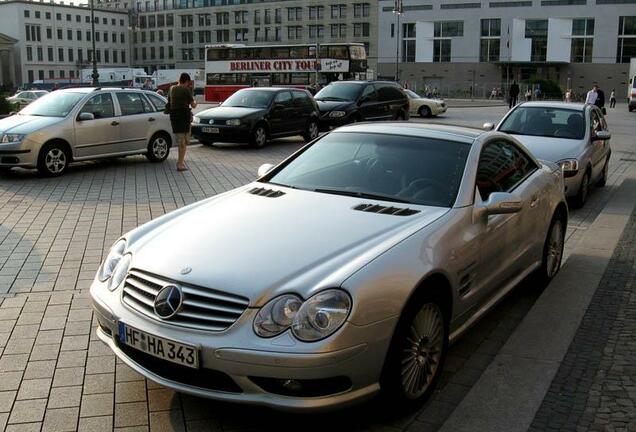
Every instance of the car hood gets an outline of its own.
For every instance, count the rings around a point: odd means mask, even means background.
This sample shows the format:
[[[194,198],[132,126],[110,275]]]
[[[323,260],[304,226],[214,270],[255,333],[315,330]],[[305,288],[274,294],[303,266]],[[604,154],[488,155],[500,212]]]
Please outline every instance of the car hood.
[[[202,112],[195,115],[201,118],[208,119],[223,120],[239,118],[243,118],[257,113],[261,113],[268,110],[265,108],[253,108],[231,107],[227,107],[219,106]]]
[[[558,138],[552,138],[539,136],[519,135],[512,135],[524,145],[536,158],[549,161],[556,162],[563,159],[570,158],[574,158],[581,154],[584,148],[583,140]]]
[[[0,133],[29,134],[46,127],[60,122],[64,118],[36,116],[22,115],[13,115],[0,120]]]
[[[275,187],[286,194],[275,198],[255,195],[248,191],[253,188],[266,186],[261,183],[254,183],[218,197],[194,204],[191,209],[181,209],[176,217],[164,216],[166,222],[158,221],[146,230],[143,226],[137,229],[143,231],[129,235],[129,250],[133,253],[132,266],[177,281],[215,289],[249,298],[251,306],[259,306],[277,294],[292,291],[306,297],[321,288],[338,286],[348,277],[371,260],[405,238],[447,213],[450,209],[424,206],[409,206],[420,212],[411,216],[398,216],[357,211],[352,208],[370,200]],[[186,276],[180,275],[183,268],[193,269]],[[402,204],[383,202],[387,206],[407,206]]]
[[[355,103],[351,101],[316,101],[320,112],[329,112],[335,110],[345,110],[351,107]]]

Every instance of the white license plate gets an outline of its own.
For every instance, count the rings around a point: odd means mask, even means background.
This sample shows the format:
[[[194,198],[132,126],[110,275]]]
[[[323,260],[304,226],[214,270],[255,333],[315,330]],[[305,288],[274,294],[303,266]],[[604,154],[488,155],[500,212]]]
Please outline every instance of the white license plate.
[[[203,127],[202,130],[203,133],[219,133],[219,128],[207,127]]]
[[[152,335],[129,326],[122,322],[119,322],[119,339],[121,343],[167,361],[193,368],[199,368],[198,349],[195,347]]]

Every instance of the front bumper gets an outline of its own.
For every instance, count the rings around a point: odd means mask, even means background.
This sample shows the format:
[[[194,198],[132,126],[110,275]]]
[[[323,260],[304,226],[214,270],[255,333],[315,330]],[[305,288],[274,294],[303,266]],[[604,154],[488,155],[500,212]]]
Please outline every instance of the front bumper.
[[[342,117],[330,117],[328,112],[321,115],[319,121],[319,127],[320,131],[328,131],[339,127],[345,125],[352,123],[351,113]]]
[[[212,142],[226,142],[241,143],[248,142],[250,139],[251,129],[249,125],[231,126],[224,125],[192,124],[191,129],[191,133],[193,137],[199,140],[206,140]],[[218,133],[211,133],[202,131],[206,128],[218,129]]]
[[[302,343],[292,338],[288,332],[271,339],[262,339],[253,334],[252,323],[258,309],[248,308],[234,324],[222,332],[208,332],[180,327],[148,318],[130,309],[121,302],[121,287],[110,293],[97,279],[91,287],[91,296],[98,323],[97,335],[129,366],[152,381],[185,393],[213,399],[264,406],[291,411],[311,411],[332,409],[348,405],[373,396],[379,389],[379,379],[386,353],[397,318],[362,327],[347,323],[335,334],[323,341],[312,343]],[[196,370],[168,363],[157,368],[156,362],[167,363],[121,344],[118,337],[120,321],[147,333],[199,347],[201,369]],[[277,389],[262,385],[263,381],[276,383],[295,379],[302,383],[335,381],[346,379],[347,386],[327,394],[309,395],[285,394]],[[184,374],[167,374],[164,366],[183,369]],[[196,379],[189,379],[193,373]]]
[[[584,174],[584,170],[578,170],[575,175],[568,177],[564,177],[565,194],[568,198],[576,196],[578,194]]]
[[[21,142],[0,144],[0,166],[5,167],[23,167],[32,168],[37,165],[37,152],[34,151],[34,146],[26,140]]]

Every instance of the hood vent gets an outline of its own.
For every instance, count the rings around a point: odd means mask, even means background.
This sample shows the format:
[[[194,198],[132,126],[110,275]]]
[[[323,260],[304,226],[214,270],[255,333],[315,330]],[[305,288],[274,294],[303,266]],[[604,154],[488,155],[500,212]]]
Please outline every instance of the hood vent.
[[[279,197],[285,194],[284,192],[277,190],[270,189],[264,188],[254,188],[250,190],[249,189],[248,193],[252,194],[266,197],[275,198]]]
[[[379,205],[371,204],[361,204],[353,208],[355,210],[373,213],[386,214],[400,216],[409,216],[418,213],[420,211],[407,208],[389,207]]]

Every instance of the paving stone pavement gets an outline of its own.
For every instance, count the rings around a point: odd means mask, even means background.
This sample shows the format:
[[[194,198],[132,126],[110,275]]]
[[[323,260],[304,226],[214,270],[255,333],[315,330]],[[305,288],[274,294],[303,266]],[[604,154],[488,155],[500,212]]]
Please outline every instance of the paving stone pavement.
[[[566,431],[613,431],[636,432],[636,235],[636,212],[634,212],[627,225],[565,357],[532,423],[531,431],[561,430]]]
[[[149,220],[179,207],[244,184],[254,179],[257,167],[263,163],[278,162],[299,148],[301,143],[294,140],[282,140],[263,149],[190,147],[188,163],[191,171],[179,174],[175,169],[175,154],[164,164],[149,164],[143,156],[74,165],[62,178],[46,179],[21,169],[0,176],[0,429],[56,431],[69,430],[158,430],[197,431],[270,430],[302,423],[305,429],[315,430],[329,428],[366,431],[436,430],[476,381],[540,293],[530,286],[520,286],[451,348],[439,390],[419,412],[400,418],[373,403],[326,415],[296,416],[259,408],[225,404],[177,394],[144,379],[115,358],[107,347],[95,338],[95,323],[88,299],[88,289],[98,267],[113,242],[123,233]],[[626,164],[617,157],[611,168],[610,183],[604,192],[594,192],[584,210],[572,212],[567,244],[574,242],[596,216],[620,180]]]

